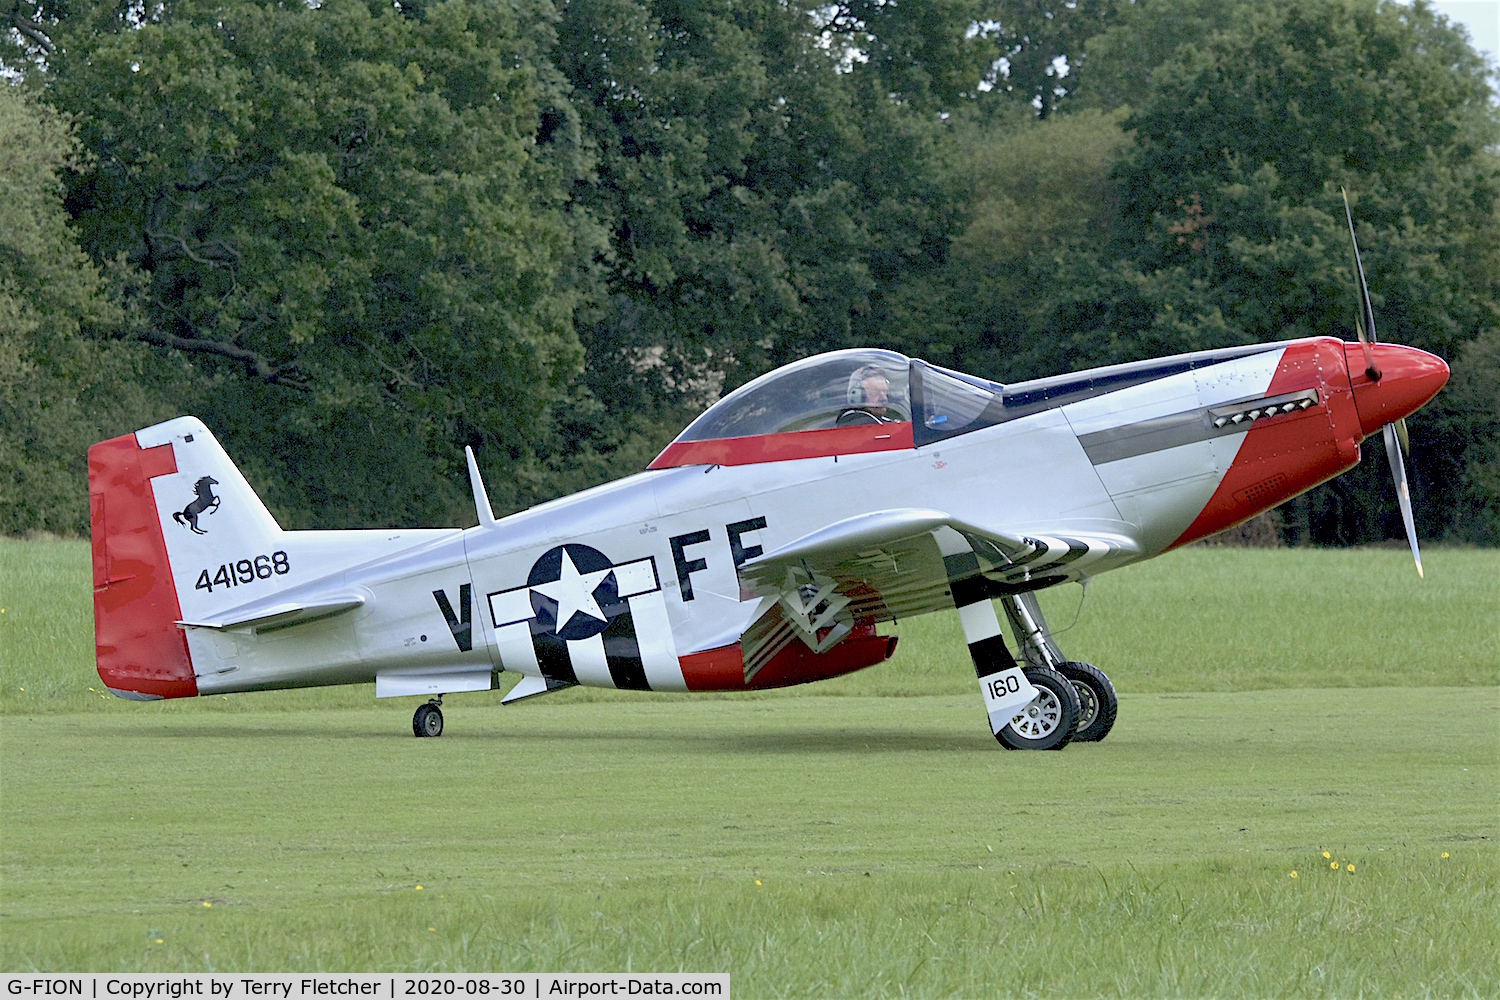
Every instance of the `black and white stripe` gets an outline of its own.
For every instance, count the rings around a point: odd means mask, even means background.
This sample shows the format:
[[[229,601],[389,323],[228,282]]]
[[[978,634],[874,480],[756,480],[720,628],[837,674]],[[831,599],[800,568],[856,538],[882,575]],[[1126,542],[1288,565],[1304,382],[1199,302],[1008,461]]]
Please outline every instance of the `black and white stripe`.
[[[654,557],[614,565],[601,553],[586,546],[572,544],[551,549],[536,561],[528,585],[487,595],[501,661],[506,669],[553,682],[635,690],[685,690]],[[590,593],[604,617],[600,619],[583,610],[570,615],[568,621],[558,623],[559,602],[537,588],[557,579],[557,566],[564,552],[580,568],[595,574],[608,571]]]
[[[991,591],[996,584],[983,576],[981,560],[969,538],[954,529],[946,527],[934,530],[933,535],[943,559],[950,589],[984,700],[992,731],[998,733],[1036,694],[1006,644],[998,617],[991,602]]]

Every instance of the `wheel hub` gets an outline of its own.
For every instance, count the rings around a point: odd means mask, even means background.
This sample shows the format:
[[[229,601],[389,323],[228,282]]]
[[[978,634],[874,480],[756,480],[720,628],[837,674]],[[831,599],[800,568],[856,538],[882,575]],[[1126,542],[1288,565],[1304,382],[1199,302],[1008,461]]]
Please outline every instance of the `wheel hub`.
[[[1032,740],[1042,739],[1051,734],[1059,725],[1063,713],[1060,702],[1053,692],[1045,688],[1039,688],[1039,697],[1010,723],[1010,728],[1024,738]]]
[[[1082,731],[1092,724],[1098,713],[1099,707],[1099,700],[1094,690],[1090,685],[1076,681],[1071,681],[1078,696],[1080,704],[1078,730]]]

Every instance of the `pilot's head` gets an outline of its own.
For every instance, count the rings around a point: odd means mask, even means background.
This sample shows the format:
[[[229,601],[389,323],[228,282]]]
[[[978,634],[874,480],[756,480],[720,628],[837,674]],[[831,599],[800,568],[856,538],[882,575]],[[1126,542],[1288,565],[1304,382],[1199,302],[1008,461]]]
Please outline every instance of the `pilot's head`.
[[[877,416],[884,416],[888,402],[890,380],[881,368],[875,365],[863,365],[851,375],[848,387],[847,402],[849,406],[862,408]]]

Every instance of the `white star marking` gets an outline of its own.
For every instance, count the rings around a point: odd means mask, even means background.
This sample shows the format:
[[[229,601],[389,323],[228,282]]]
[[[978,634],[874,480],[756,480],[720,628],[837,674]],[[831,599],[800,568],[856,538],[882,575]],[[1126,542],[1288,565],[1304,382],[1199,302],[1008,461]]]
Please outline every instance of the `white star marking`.
[[[558,605],[555,630],[560,632],[578,611],[603,622],[606,618],[593,596],[593,592],[611,572],[613,568],[587,573],[580,573],[567,550],[563,550],[561,577],[556,581],[537,585],[531,589],[556,601]]]

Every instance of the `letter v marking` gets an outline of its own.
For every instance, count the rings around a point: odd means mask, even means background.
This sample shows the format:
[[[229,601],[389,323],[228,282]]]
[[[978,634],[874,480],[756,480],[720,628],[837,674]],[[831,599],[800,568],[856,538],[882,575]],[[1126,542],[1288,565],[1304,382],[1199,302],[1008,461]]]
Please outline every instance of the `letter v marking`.
[[[448,624],[453,637],[460,651],[472,651],[471,594],[471,584],[465,583],[459,587],[459,602],[461,606],[461,618],[457,617],[444,590],[433,590],[433,595]]]

